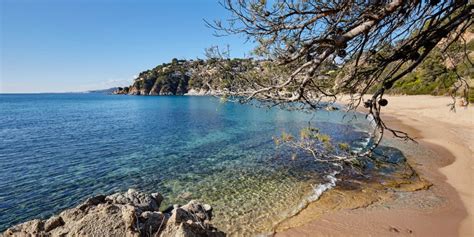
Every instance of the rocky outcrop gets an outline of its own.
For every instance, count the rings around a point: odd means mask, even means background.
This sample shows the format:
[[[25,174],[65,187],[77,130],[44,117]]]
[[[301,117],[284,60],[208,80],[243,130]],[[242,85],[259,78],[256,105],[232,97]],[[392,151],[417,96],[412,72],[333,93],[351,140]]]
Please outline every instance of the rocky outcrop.
[[[173,59],[172,62],[159,65],[152,69],[141,72],[131,86],[124,88],[119,88],[113,92],[113,94],[146,95],[210,95],[216,95],[216,92],[221,91],[230,85],[230,77],[225,77],[219,73],[220,64],[217,59],[199,60],[181,60]],[[227,66],[233,70],[243,70],[248,67],[258,65],[258,62],[250,59],[233,59],[231,60],[222,60],[221,63],[226,63]]]
[[[8,228],[2,235],[7,236],[138,236],[159,236],[163,237],[172,236],[189,237],[212,236],[226,236],[223,232],[219,231],[210,223],[212,216],[212,209],[210,205],[200,203],[196,201],[191,201],[184,206],[175,205],[163,211],[159,211],[163,197],[158,193],[146,194],[130,188],[126,193],[118,193],[107,196],[101,195],[88,199],[77,207],[66,210],[46,220],[33,220]]]
[[[117,88],[110,93],[115,94],[127,94],[129,93],[129,89],[131,88],[128,87],[119,87]]]

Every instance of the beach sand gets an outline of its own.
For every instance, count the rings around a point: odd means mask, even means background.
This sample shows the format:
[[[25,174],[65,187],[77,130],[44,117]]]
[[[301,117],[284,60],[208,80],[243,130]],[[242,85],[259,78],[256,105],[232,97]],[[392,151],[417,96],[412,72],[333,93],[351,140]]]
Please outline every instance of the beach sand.
[[[398,141],[398,146],[404,153],[411,165],[422,178],[433,184],[430,189],[411,192],[396,191],[390,198],[381,198],[376,202],[369,205],[356,208],[344,207],[323,214],[319,213],[313,213],[319,203],[310,204],[306,210],[286,222],[291,223],[300,223],[301,225],[288,225],[284,228],[277,228],[276,236],[474,236],[474,159],[473,155],[474,147],[474,107],[457,107],[456,112],[452,112],[447,105],[453,101],[450,97],[416,96],[388,96],[389,105],[383,109],[383,117],[389,126],[406,132],[416,139],[417,144]],[[302,215],[306,219],[311,216],[315,216],[312,221],[300,222]],[[324,199],[324,193],[320,201]]]

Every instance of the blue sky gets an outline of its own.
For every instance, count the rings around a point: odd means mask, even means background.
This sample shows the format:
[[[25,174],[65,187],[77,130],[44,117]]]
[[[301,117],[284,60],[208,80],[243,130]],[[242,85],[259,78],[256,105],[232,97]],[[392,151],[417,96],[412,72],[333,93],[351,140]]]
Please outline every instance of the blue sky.
[[[146,1],[130,0],[0,0],[1,20],[1,62],[0,93],[16,93],[81,91],[127,85],[138,73],[174,58],[204,58],[204,49],[213,45],[230,45],[231,57],[241,57],[253,48],[250,43],[245,43],[243,36],[217,37],[212,36],[213,31],[205,26],[203,19],[226,19],[229,13],[218,4],[217,0],[150,0]]]

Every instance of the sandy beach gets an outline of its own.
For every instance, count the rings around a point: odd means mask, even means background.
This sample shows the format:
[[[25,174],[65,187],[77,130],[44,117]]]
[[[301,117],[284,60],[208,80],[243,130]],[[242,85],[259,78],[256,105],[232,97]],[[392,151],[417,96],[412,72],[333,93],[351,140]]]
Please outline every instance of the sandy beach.
[[[456,112],[452,112],[447,105],[453,101],[450,97],[416,96],[388,96],[389,105],[383,110],[385,122],[392,127],[407,132],[417,140],[417,144],[398,141],[399,147],[405,155],[409,163],[421,177],[432,184],[430,189],[411,192],[396,192],[390,197],[363,207],[353,208],[340,208],[336,211],[328,212],[313,220],[296,227],[277,231],[276,236],[474,236],[474,159],[473,155],[474,147],[474,108],[471,104],[468,108],[457,107]],[[307,212],[301,215],[311,216],[311,207]]]

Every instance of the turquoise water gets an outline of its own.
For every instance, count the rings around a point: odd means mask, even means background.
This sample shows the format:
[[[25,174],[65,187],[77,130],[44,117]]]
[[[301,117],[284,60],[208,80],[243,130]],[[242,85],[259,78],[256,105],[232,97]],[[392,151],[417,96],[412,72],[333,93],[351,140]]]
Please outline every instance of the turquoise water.
[[[211,97],[165,97],[115,96],[96,94],[21,94],[0,96],[0,231],[8,226],[34,218],[43,218],[75,205],[95,194],[122,191],[132,187],[145,191],[159,191],[166,197],[165,204],[184,203],[192,199],[198,199],[210,204],[215,208],[215,225],[231,234],[246,235],[269,232],[274,225],[292,213],[312,191],[312,185],[325,182],[323,177],[331,170],[315,162],[309,157],[301,156],[294,160],[290,158],[289,151],[276,149],[271,137],[278,136],[283,132],[296,132],[310,123],[330,135],[338,142],[348,142],[356,145],[366,139],[367,134],[359,131],[366,120],[349,116],[352,120],[350,124],[343,120],[344,113],[323,111],[316,114],[283,111],[278,109],[265,109],[232,103],[220,103],[219,99]]]

